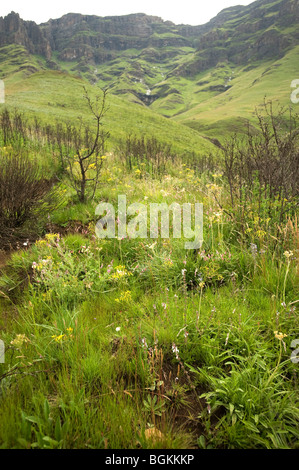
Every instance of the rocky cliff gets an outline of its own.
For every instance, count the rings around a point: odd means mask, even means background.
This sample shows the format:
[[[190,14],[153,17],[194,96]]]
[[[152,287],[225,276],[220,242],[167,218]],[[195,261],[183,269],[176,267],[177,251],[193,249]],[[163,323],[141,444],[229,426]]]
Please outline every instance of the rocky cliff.
[[[23,45],[31,54],[38,54],[50,59],[52,54],[52,50],[49,43],[40,27],[34,21],[23,21],[17,13],[12,12],[5,17],[0,17],[0,47],[11,44]]]
[[[182,97],[183,91],[176,82],[178,77],[186,77],[195,81],[198,74],[214,67],[229,65],[223,80],[209,87],[209,92],[221,93],[228,89],[230,76],[229,68],[237,66],[251,66],[252,62],[274,60],[282,57],[293,47],[299,44],[299,0],[258,0],[247,6],[237,6],[225,9],[205,25],[196,26],[184,25],[175,25],[156,16],[149,16],[142,13],[122,16],[102,17],[70,13],[60,18],[38,25],[31,21],[24,21],[14,11],[4,18],[0,17],[0,47],[16,44],[29,54],[43,56],[47,61],[36,60],[33,69],[31,64],[28,73],[39,67],[57,69],[83,77],[94,83],[99,82],[101,86],[109,85],[113,93],[127,95],[132,100],[142,104],[150,105],[157,100],[163,100],[163,113],[170,109],[181,109],[184,102]],[[14,64],[22,70],[21,56],[19,62]],[[3,49],[0,61],[6,53]]]
[[[275,59],[282,57],[288,49],[299,44],[299,31],[298,27],[299,15],[299,0],[259,0],[246,7],[239,6],[226,9],[221,12],[201,29],[200,34],[196,43],[197,53],[191,61],[179,67],[175,72],[178,75],[191,76],[199,72],[215,66],[219,61],[228,61],[238,65],[260,60]]]
[[[40,26],[42,31],[49,42],[53,51],[57,51],[61,60],[74,61],[79,59],[83,56],[98,63],[108,60],[115,55],[113,53],[130,49],[142,50],[151,47],[156,47],[161,48],[169,46],[177,47],[189,45],[189,41],[178,34],[175,25],[170,22],[164,22],[161,18],[142,14],[135,14],[118,17],[108,17],[102,18],[95,16],[90,16],[75,14],[68,14],[57,20],[52,20]]]
[[[189,75],[215,65],[221,60],[229,60],[238,64],[247,62],[251,59],[279,56],[291,45],[299,42],[299,32],[297,26],[299,19],[299,0],[259,0],[247,6],[238,6],[225,9],[207,24],[200,26],[176,25],[155,16],[149,16],[142,13],[122,16],[104,17],[91,16],[71,13],[37,26],[33,21],[24,21],[14,11],[4,18],[0,17],[0,46],[11,44],[23,45],[32,54],[39,54],[49,59],[54,55],[61,61],[70,61],[77,62],[83,59],[85,63],[99,64],[112,60],[122,52],[128,50],[136,50],[145,57],[156,59],[166,54],[166,58],[172,56],[175,49],[187,47],[193,48],[197,55],[192,62],[181,65],[176,70],[177,74]]]

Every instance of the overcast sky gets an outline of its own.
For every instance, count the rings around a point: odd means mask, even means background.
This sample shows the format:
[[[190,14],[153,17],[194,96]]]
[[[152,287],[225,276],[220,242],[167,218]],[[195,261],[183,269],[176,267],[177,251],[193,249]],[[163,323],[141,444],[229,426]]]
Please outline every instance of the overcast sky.
[[[105,1],[101,0],[52,0],[43,2],[34,0],[9,0],[5,2],[2,0],[0,7],[0,16],[5,16],[12,11],[18,12],[24,20],[33,20],[38,23],[46,22],[51,18],[58,18],[67,13],[77,13],[101,16],[108,16],[123,15],[133,13],[145,13],[151,15],[158,16],[165,20],[169,20],[177,24],[186,24],[197,25],[206,23],[208,21],[223,9],[235,5],[247,5],[253,2],[253,0],[147,0],[109,0]]]

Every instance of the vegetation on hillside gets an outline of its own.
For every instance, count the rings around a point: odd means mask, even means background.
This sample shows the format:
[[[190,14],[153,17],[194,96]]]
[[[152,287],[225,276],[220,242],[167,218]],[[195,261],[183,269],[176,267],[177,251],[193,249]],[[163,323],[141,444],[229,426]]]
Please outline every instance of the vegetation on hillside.
[[[0,333],[5,345],[5,362],[0,364],[0,447],[11,448],[196,449],[298,448],[298,364],[294,342],[298,337],[298,166],[299,144],[294,118],[267,106],[254,124],[259,131],[241,141],[232,135],[221,153],[186,154],[176,141],[171,147],[162,133],[126,134],[100,156],[101,170],[95,191],[88,189],[83,203],[70,181],[65,157],[78,154],[74,133],[59,133],[65,124],[54,119],[45,125],[37,114],[19,115],[4,110],[1,115],[0,143],[1,177],[5,187],[13,161],[23,185],[51,181],[51,192],[26,192],[28,198],[39,203],[34,214],[37,227],[33,234],[26,231],[32,220],[32,212],[26,212],[19,225],[19,244],[0,267]],[[186,238],[147,238],[121,237],[101,240],[95,236],[96,208],[100,202],[109,202],[117,208],[119,194],[126,194],[127,203],[203,203],[204,212],[203,243],[199,249],[185,250]],[[7,194],[0,191],[0,238],[8,234],[2,230],[13,214]],[[27,178],[26,168],[33,169],[34,181]],[[20,183],[14,178],[9,181],[13,191]],[[90,178],[96,177],[97,168],[88,168]],[[109,123],[109,111],[104,117],[104,123]],[[44,197],[48,197],[50,206],[44,206]]]
[[[139,127],[144,132],[148,129],[150,134],[164,133],[163,141],[168,134],[173,135],[176,128],[164,120],[165,133],[157,123],[156,113],[184,125],[206,137],[217,139],[221,142],[225,133],[234,131],[242,133],[245,119],[249,119],[254,126],[254,107],[260,108],[263,104],[264,97],[282,105],[289,105],[291,81],[297,79],[296,64],[298,60],[298,24],[299,12],[297,0],[258,0],[247,6],[239,6],[225,9],[204,26],[175,25],[160,18],[141,14],[105,18],[71,13],[41,25],[22,20],[16,12],[2,19],[0,26],[0,73],[7,86],[7,104],[45,114],[48,121],[58,113],[70,119],[71,107],[76,114],[76,89],[87,81],[95,88],[110,88],[114,111],[110,116],[113,121],[113,138],[133,127]],[[185,143],[206,147],[199,137],[197,143],[194,132],[181,128],[181,151]]]
[[[0,73],[5,85],[5,101],[0,113],[0,448],[50,449],[299,449],[298,377],[299,353],[298,213],[299,149],[298,117],[291,91],[296,97],[298,53],[298,0],[261,0],[250,5],[225,9],[207,24],[199,26],[177,25],[142,14],[104,18],[70,14],[39,26],[22,20],[15,12],[0,20]],[[187,211],[197,203],[203,204],[203,243],[187,250],[191,238],[186,221],[189,215],[195,232],[196,214]],[[161,214],[157,219],[157,234],[149,217],[151,204],[160,204]],[[124,232],[124,212],[120,196],[126,199],[128,231]],[[178,208],[186,210],[179,224]],[[100,238],[106,232],[116,234],[111,238]],[[165,229],[164,220],[169,222],[169,238]]]

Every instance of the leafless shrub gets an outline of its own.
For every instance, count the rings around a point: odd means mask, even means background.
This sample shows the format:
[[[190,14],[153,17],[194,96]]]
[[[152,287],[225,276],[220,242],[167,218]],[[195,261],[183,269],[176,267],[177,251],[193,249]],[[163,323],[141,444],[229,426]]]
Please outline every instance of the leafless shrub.
[[[42,217],[46,216],[57,204],[54,193],[52,189],[52,182],[41,177],[39,167],[36,163],[24,157],[19,157],[18,155],[2,154],[0,157],[0,237],[2,247],[16,239],[28,235],[34,231],[38,225]]]
[[[12,112],[5,108],[0,115],[0,126],[2,137],[4,147],[5,146],[12,144],[16,147],[21,145],[26,140],[27,136],[27,122],[23,114],[16,110]]]
[[[288,216],[295,212],[298,205],[299,173],[299,140],[298,117],[293,115],[291,110],[286,114],[286,109],[280,108],[274,113],[272,103],[264,103],[264,114],[257,112],[258,126],[258,132],[254,134],[249,129],[246,136],[242,141],[235,136],[225,144],[223,149],[224,157],[224,175],[229,183],[231,207],[246,217],[246,212],[254,207],[255,215],[259,217],[274,217],[280,223]]]
[[[119,150],[120,154],[124,160],[129,171],[132,171],[133,167],[137,167],[142,164],[145,166],[145,170],[152,176],[160,176],[164,174],[166,170],[166,165],[168,161],[174,162],[176,158],[176,154],[172,150],[170,145],[159,141],[154,137],[150,137],[142,136],[140,137],[128,135],[125,141],[122,142]]]

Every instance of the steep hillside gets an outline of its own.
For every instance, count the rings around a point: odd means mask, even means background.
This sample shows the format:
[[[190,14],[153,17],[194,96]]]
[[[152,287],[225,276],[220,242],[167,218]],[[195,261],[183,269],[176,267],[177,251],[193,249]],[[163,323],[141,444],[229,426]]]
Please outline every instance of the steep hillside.
[[[83,86],[87,87],[92,98],[99,94],[99,88],[91,85],[83,79],[72,76],[65,72],[45,69],[43,60],[29,55],[25,49],[20,46],[6,46],[3,53],[0,57],[0,70],[6,70],[5,88],[6,92],[6,106],[11,109],[16,108],[23,111],[28,115],[37,115],[45,122],[52,124],[59,120],[74,123],[79,122],[81,116],[85,122],[91,122],[92,117],[83,96],[84,92]],[[123,98],[109,93],[108,98],[108,104],[109,110],[105,118],[105,128],[112,134],[109,143],[110,147],[114,148],[130,134],[142,134],[155,137],[161,141],[171,144],[174,151],[185,155],[193,153],[204,155],[213,150],[214,145],[202,137],[194,130],[165,118],[149,109],[127,101]],[[5,51],[8,57],[4,59]]]
[[[180,114],[176,115],[174,119],[197,130],[207,136],[216,136],[220,139],[229,132],[243,132],[248,119],[254,126],[255,122],[255,110],[263,107],[265,101],[271,101],[276,109],[281,106],[292,106],[295,112],[299,110],[297,105],[292,103],[290,99],[291,91],[291,83],[293,79],[299,76],[294,65],[299,63],[299,45],[292,49],[282,58],[278,60],[270,60],[266,62],[256,62],[248,67],[238,67],[230,69],[227,65],[223,66],[221,64],[203,73],[199,82],[200,87],[197,93],[197,105],[193,97],[192,105],[184,108]],[[216,93],[211,90],[215,81],[222,82],[223,89],[221,93]],[[229,69],[231,72],[228,77]]]

